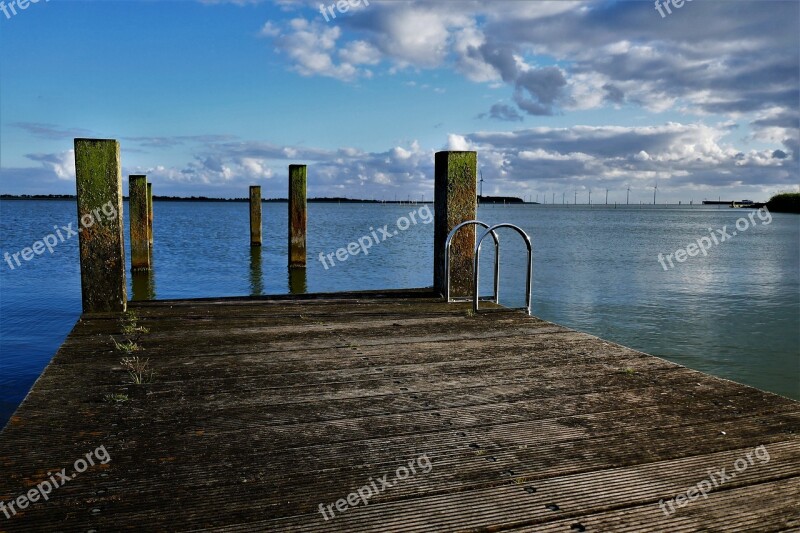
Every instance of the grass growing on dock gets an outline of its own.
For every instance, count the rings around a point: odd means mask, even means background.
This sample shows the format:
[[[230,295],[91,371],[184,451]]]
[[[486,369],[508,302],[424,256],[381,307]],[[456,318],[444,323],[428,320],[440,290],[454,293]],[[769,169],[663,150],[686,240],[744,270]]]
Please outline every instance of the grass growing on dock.
[[[135,336],[137,337],[142,334],[149,333],[148,328],[138,325],[138,315],[133,311],[129,311],[124,313],[120,321],[122,332],[126,337],[131,337]]]
[[[137,343],[129,339],[122,342],[117,341],[114,337],[111,337],[112,343],[113,341],[116,350],[129,354],[139,351],[142,349]]]
[[[155,374],[154,370],[149,367],[149,359],[141,359],[137,356],[133,357],[121,359],[122,366],[128,373],[133,384],[139,385],[153,382]]]
[[[109,403],[116,404],[124,403],[130,400],[129,396],[125,394],[115,393],[109,393],[104,396],[104,400]]]
[[[120,363],[127,372],[130,379],[130,383],[137,385],[152,383],[156,372],[149,366],[150,360],[131,355],[144,349],[137,342],[143,334],[149,333],[148,328],[138,325],[138,315],[132,311],[127,311],[120,320],[120,325],[122,333],[125,337],[124,341],[120,342],[112,336],[111,338],[117,350],[126,354],[131,357],[123,357]]]
[[[146,327],[142,326],[138,326],[134,323],[135,324],[124,324],[122,327],[122,333],[127,336],[132,336],[138,334],[148,333],[150,331]]]

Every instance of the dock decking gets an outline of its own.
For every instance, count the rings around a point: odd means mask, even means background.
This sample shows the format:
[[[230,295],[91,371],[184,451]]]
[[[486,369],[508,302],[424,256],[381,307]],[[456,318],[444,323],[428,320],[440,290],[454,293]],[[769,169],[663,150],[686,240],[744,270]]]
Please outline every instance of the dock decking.
[[[0,531],[455,531],[800,531],[800,403],[700,373],[639,352],[516,312],[497,310],[471,317],[470,304],[446,304],[423,290],[292,298],[165,301],[130,304],[148,331],[137,342],[156,373],[153,384],[131,385],[110,336],[120,334],[119,315],[84,315],[0,437],[0,500],[8,503],[79,459],[102,445],[112,460],[95,465],[9,519],[0,512]],[[338,511],[335,502],[386,475],[396,483],[362,503]],[[718,485],[667,515],[659,505],[706,481]],[[396,481],[397,469],[416,459],[416,472]]]

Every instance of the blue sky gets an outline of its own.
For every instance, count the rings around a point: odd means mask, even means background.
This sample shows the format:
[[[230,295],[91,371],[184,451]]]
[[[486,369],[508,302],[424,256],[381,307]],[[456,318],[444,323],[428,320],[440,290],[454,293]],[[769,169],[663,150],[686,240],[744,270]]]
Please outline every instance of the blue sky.
[[[530,196],[579,192],[579,201],[585,201],[589,191],[611,189],[610,199],[623,200],[628,186],[633,199],[650,200],[656,181],[663,201],[725,197],[765,199],[773,192],[799,187],[800,13],[798,1],[721,2],[694,0],[662,18],[651,2],[536,2],[532,1],[364,2],[326,22],[316,1],[99,1],[41,0],[9,18],[0,13],[0,193],[74,193],[73,137],[117,138],[122,144],[123,174],[147,173],[157,194],[243,197],[249,184],[261,184],[267,197],[285,196],[287,167],[292,162],[309,164],[309,195],[373,198],[433,197],[433,153],[443,149],[477,149],[487,194]]]

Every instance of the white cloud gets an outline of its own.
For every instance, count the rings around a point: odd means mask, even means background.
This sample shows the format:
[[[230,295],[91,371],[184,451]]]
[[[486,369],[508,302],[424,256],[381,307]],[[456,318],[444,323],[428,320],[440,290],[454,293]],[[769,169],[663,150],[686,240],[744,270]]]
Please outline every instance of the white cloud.
[[[455,134],[448,134],[447,150],[458,151],[467,151],[472,150],[471,144],[464,136]]]
[[[673,111],[691,114],[723,115],[737,120],[776,107],[783,113],[796,108],[800,83],[797,3],[745,1],[738,2],[735,13],[725,3],[709,2],[688,4],[691,13],[678,24],[665,24],[652,8],[637,2],[496,1],[492,2],[466,1],[457,5],[412,0],[405,2],[371,2],[369,6],[336,21],[343,32],[331,34],[332,29],[309,22],[292,22],[280,46],[293,62],[293,67],[305,75],[324,75],[346,80],[372,76],[377,70],[358,69],[359,65],[384,66],[391,75],[405,68],[412,72],[443,69],[455,70],[468,80],[498,88],[503,79],[519,109],[534,116],[633,105],[654,113]],[[286,4],[301,12],[313,11],[311,22],[318,18],[315,3]],[[763,130],[763,136],[796,138],[783,132]],[[273,35],[276,30],[267,26],[266,32]]]
[[[349,63],[355,65],[359,65],[363,64],[374,65],[379,63],[381,59],[381,54],[376,48],[366,41],[354,41],[347,44],[339,53],[339,55],[343,62]]]
[[[671,122],[656,126],[575,126],[563,128],[538,127],[513,131],[488,131],[448,135],[445,150],[478,150],[479,164],[487,181],[484,192],[488,194],[519,195],[537,191],[565,191],[608,188],[615,190],[652,188],[656,179],[666,198],[670,190],[697,191],[734,187],[756,197],[760,191],[784,189],[796,186],[797,175],[796,152],[786,149],[743,150],[724,141],[731,126],[725,122],[716,126]],[[357,196],[367,198],[389,198],[432,194],[435,149],[414,141],[374,153],[347,146],[336,150],[278,145],[256,141],[232,141],[223,136],[207,135],[205,144],[198,145],[195,156],[183,166],[162,164],[124,169],[125,173],[145,173],[165,191],[173,190],[186,195],[186,184],[192,184],[192,195],[243,195],[253,182],[266,184],[265,194],[282,197],[286,192],[274,180],[285,176],[287,163],[304,162],[309,165],[309,194],[313,196]],[[50,154],[34,154],[27,157],[41,164],[40,174],[56,181],[74,180],[74,155],[70,151]],[[21,176],[30,176],[35,169],[4,169],[2,173],[5,181]],[[765,120],[783,120],[780,115],[765,115]]]
[[[325,25],[317,21],[310,22],[302,18],[295,18],[290,21],[286,33],[280,30],[269,22],[262,28],[261,35],[273,39],[277,46],[286,53],[293,62],[293,69],[304,76],[312,76],[317,75],[331,77],[346,81],[352,80],[362,75],[369,75],[366,71],[359,70],[354,63],[348,61],[348,53],[351,59],[360,53],[360,59],[364,59],[367,52],[367,43],[360,47],[342,50],[343,60],[337,63],[333,58],[341,33],[340,27]]]
[[[74,149],[52,154],[30,154],[26,156],[30,160],[39,162],[45,168],[49,170],[60,180],[74,181],[76,174],[74,158]]]

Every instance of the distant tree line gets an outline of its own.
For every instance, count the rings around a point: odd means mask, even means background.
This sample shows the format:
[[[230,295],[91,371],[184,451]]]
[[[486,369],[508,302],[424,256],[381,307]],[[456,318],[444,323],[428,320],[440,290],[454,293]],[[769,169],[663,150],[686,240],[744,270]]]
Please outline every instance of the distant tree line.
[[[800,213],[800,192],[787,192],[774,195],[767,203],[767,207],[771,212]]]
[[[398,201],[367,199],[355,199],[343,197],[317,197],[308,199],[308,203],[349,203],[392,204],[425,203],[414,201]],[[187,197],[154,195],[154,200],[182,202],[249,202],[249,198],[217,198],[202,196],[193,196]],[[33,195],[25,194],[20,195],[2,194],[0,199],[5,200],[76,200],[76,195],[51,194],[45,195],[37,194]],[[521,204],[525,202],[520,198],[508,196],[478,196],[478,202],[482,204]],[[287,198],[272,198],[263,200],[267,202],[288,202]],[[127,200],[127,196],[122,197]]]

